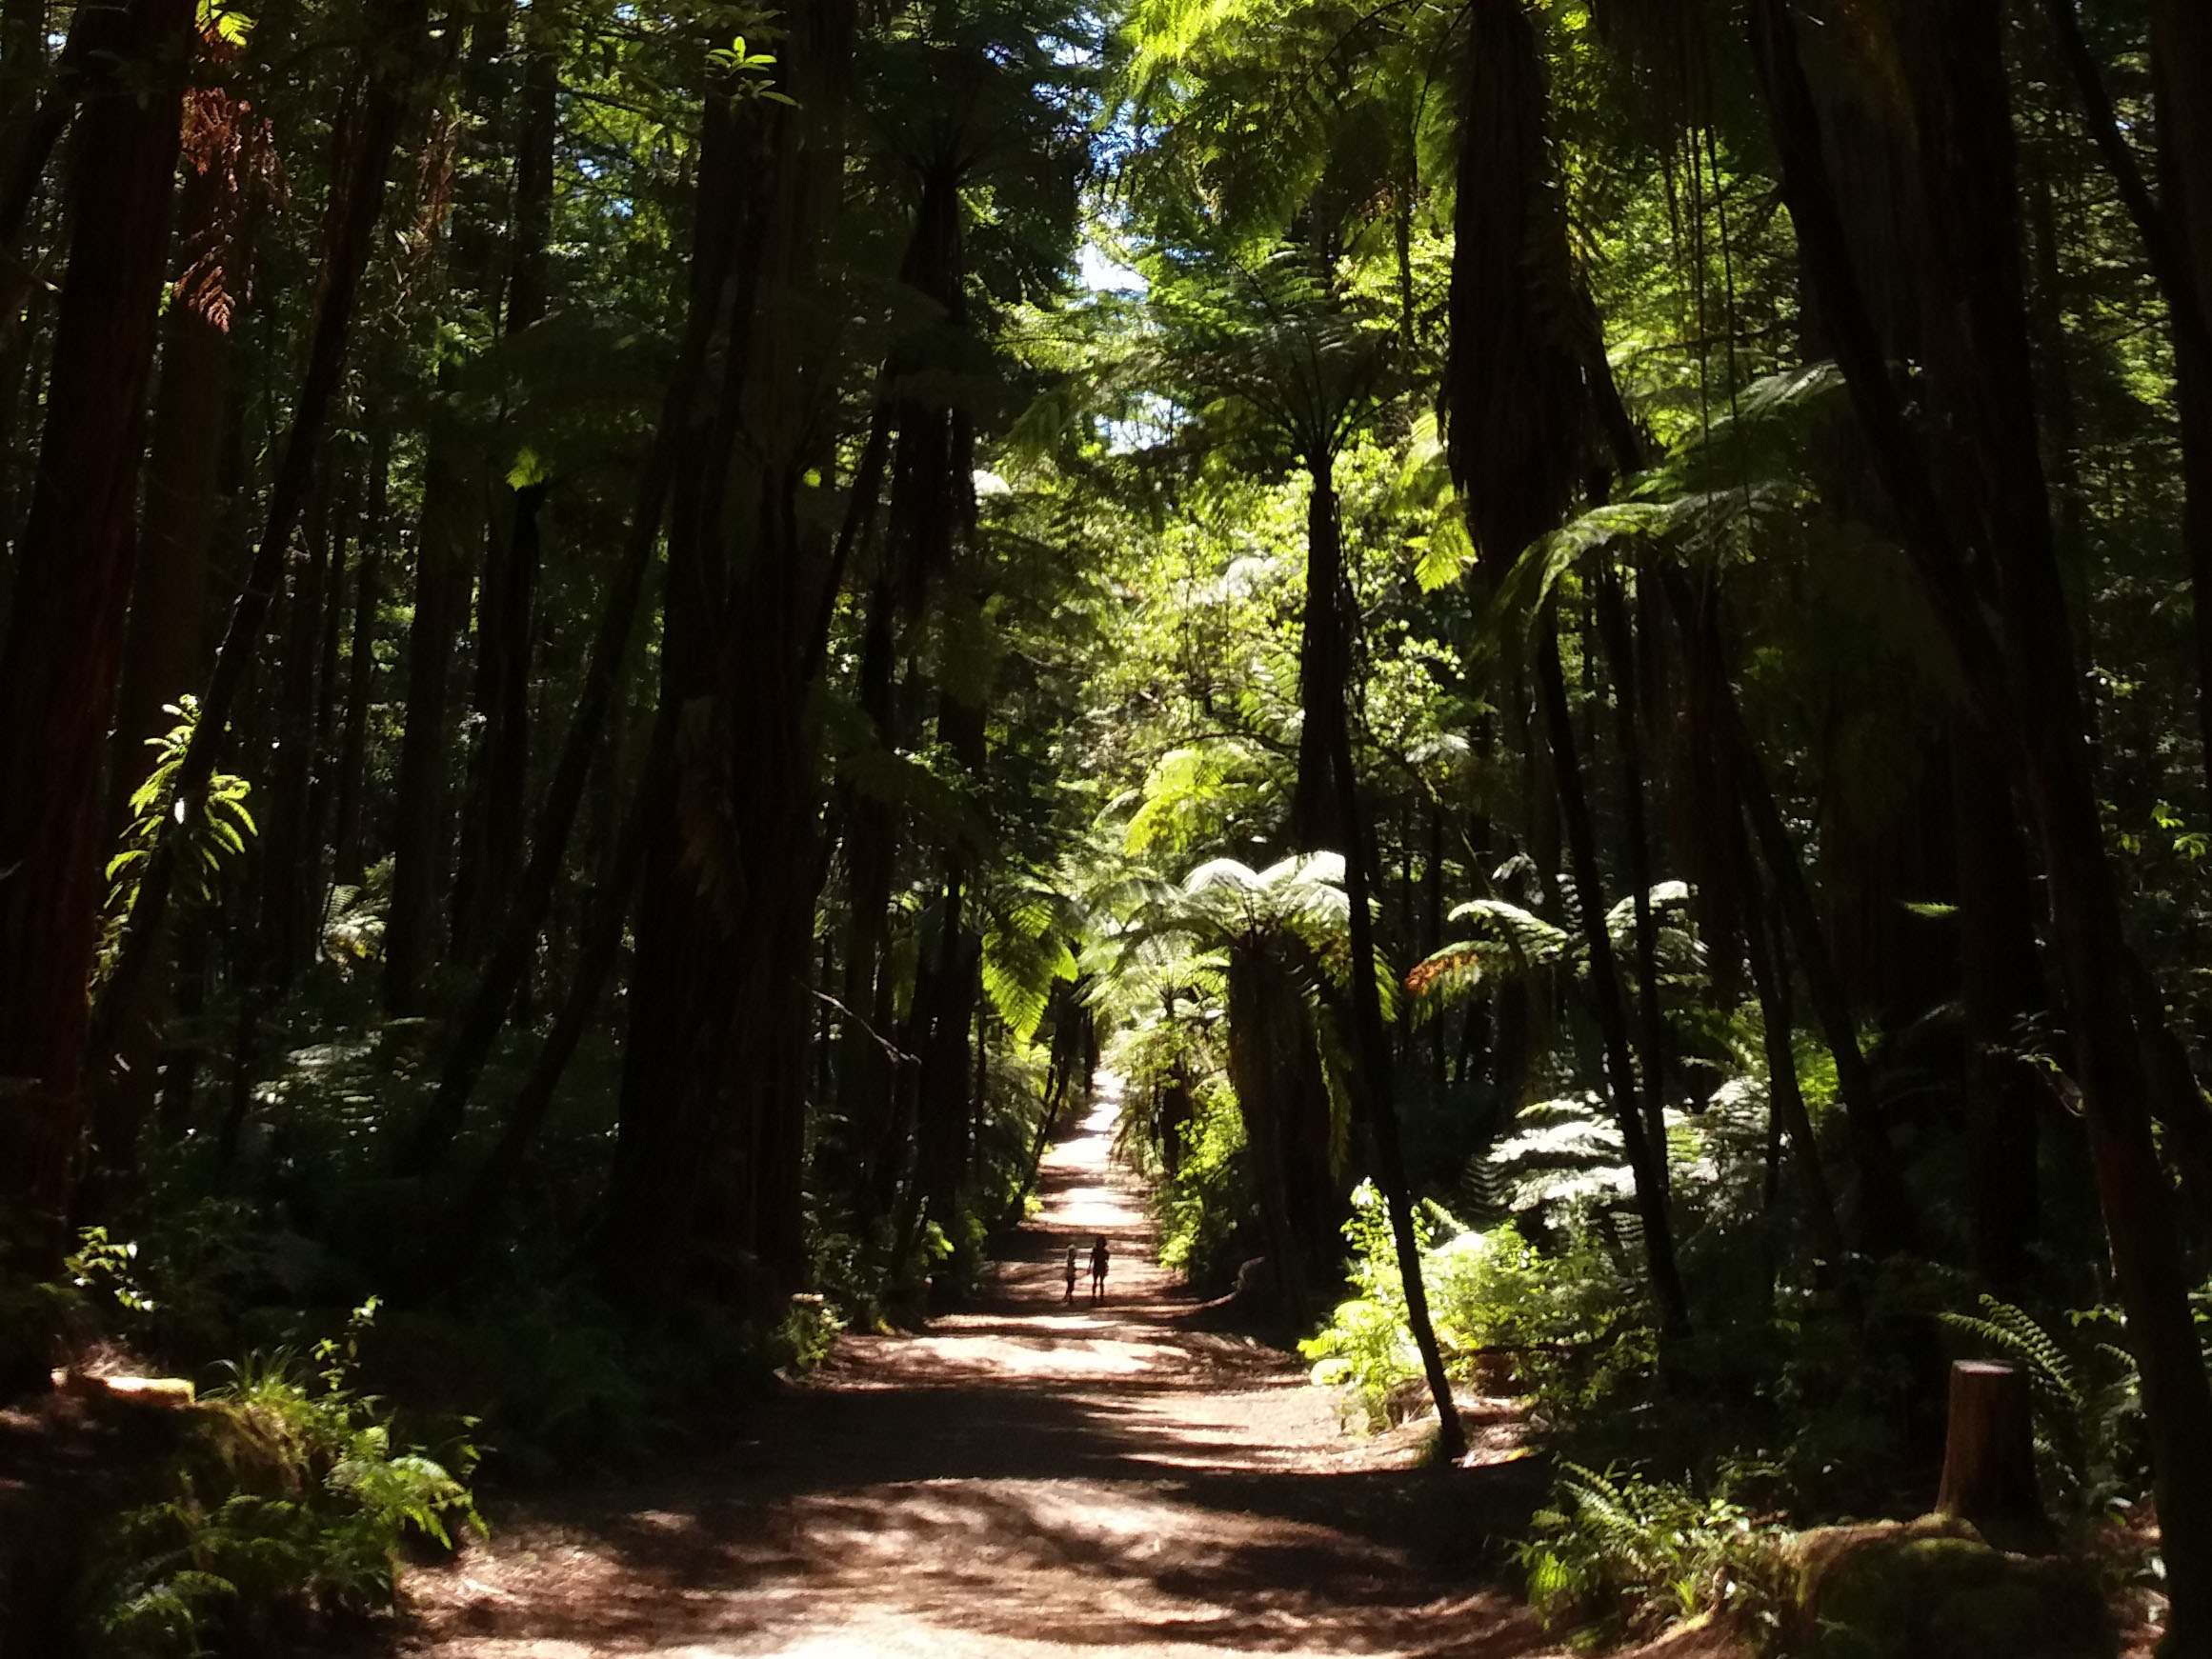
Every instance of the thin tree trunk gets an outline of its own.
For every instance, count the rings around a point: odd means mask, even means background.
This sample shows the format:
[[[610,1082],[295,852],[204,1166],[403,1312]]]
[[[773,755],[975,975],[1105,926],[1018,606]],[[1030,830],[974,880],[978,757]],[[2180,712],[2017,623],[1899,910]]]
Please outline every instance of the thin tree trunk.
[[[2028,216],[2033,260],[2032,304],[2039,390],[2042,396],[2059,552],[2063,569],[2080,570],[2086,555],[2086,495],[2082,475],[2072,342],[2069,336],[2060,259],[2060,237],[2053,174],[2060,164],[2046,124],[2039,164],[2025,184],[2023,198]]]
[[[1847,1132],[1860,1181],[1860,1230],[1866,1249],[1877,1256],[1910,1248],[1918,1230],[1914,1209],[1882,1116],[1876,1079],[1860,1047],[1857,1028],[1812,897],[1800,853],[1731,695],[1727,702],[1736,750],[1735,770],[1743,804],[1808,989],[1817,1021],[1835,1061]]]
[[[1424,958],[1440,949],[1443,942],[1444,842],[1442,804],[1432,798],[1428,805],[1422,922],[1419,949]],[[1430,1021],[1429,1064],[1431,1086],[1438,1099],[1443,1098],[1447,1085],[1446,1023],[1439,1017]]]
[[[2045,1007],[2034,926],[2031,876],[2012,796],[1992,737],[1977,724],[1961,722],[1952,744],[1953,817],[1957,841],[1966,1097],[1976,1259],[1982,1276],[2001,1293],[2011,1293],[2025,1276],[2038,1226],[2038,1116],[2042,1089],[2021,1049],[2023,1020]]]
[[[895,826],[888,805],[854,789],[847,791],[844,866],[848,912],[843,986],[844,1004],[856,1015],[879,1013],[878,986],[889,974],[881,960],[896,861]],[[853,1174],[857,1212],[863,1227],[878,1218],[893,1197],[880,1167],[892,1158],[886,1148],[895,1080],[890,1057],[880,1050],[878,1023],[869,1031],[849,1030],[838,1046],[836,1090],[855,1155]],[[866,610],[857,677],[858,705],[886,751],[895,747],[893,600],[889,579],[879,579],[872,586]]]
[[[465,624],[475,559],[483,530],[477,480],[460,466],[448,442],[433,436],[426,468],[414,586],[414,613],[410,638],[405,723],[396,786],[392,889],[384,940],[383,1001],[388,1013],[406,1016],[420,1009],[424,976],[439,953],[440,895],[450,868],[452,661],[457,635]]]
[[[335,785],[333,881],[338,885],[357,889],[365,878],[365,809],[369,715],[374,689],[376,623],[381,591],[391,452],[391,424],[381,415],[373,415],[364,503],[355,537],[357,548],[354,602],[347,664],[347,685]]]
[[[1758,872],[1739,820],[1732,838],[1737,848],[1741,890],[1750,911],[1744,936],[1756,995],[1760,1007],[1763,1041],[1768,1065],[1770,1104],[1778,1127],[1787,1135],[1806,1208],[1807,1223],[1820,1259],[1831,1264],[1842,1262],[1845,1249],[1842,1230],[1800,1088],[1793,1042],[1794,1024],[1787,979],[1776,946],[1780,929],[1761,894]]]
[[[1664,1142],[1653,1146],[1640,1115],[1619,971],[1606,924],[1606,906],[1597,860],[1596,840],[1574,736],[1557,638],[1557,613],[1549,609],[1538,622],[1537,681],[1548,735],[1586,949],[1591,1007],[1599,1026],[1612,1107],[1631,1169],[1652,1286],[1664,1331],[1677,1337],[1690,1330],[1688,1304],[1675,1257],[1664,1181],[1658,1167],[1665,1155]]]
[[[916,1026],[911,1048],[918,1059],[915,1180],[920,1183],[930,1217],[951,1231],[964,1197],[972,1153],[968,1030],[980,991],[981,936],[971,894],[975,873],[965,854],[951,853],[939,913],[938,949],[917,975],[916,1008],[927,1002],[933,1016],[928,1026]],[[948,692],[941,695],[937,725],[938,741],[973,779],[981,780],[987,765],[985,713],[981,705],[964,703]],[[949,604],[955,617],[979,626],[981,610],[972,595],[955,591]]]
[[[303,871],[308,901],[303,963],[317,955],[332,880],[323,852],[333,846],[334,810],[341,742],[339,727],[343,709],[342,645],[354,615],[348,606],[349,542],[359,522],[356,497],[362,482],[356,464],[344,469],[328,530],[329,554],[324,578],[321,633],[317,648],[312,740],[312,778],[309,796],[307,846],[312,849],[311,868]]]
[[[1606,562],[1599,570],[1596,585],[1598,619],[1612,670],[1624,812],[1624,830],[1634,919],[1639,1002],[1638,1049],[1641,1064],[1646,1133],[1654,1147],[1665,1147],[1664,1094],[1666,1027],[1660,997],[1656,923],[1650,902],[1653,875],[1647,823],[1641,718],[1638,691],[1638,654],[1617,571]],[[1663,1189],[1669,1176],[1664,1156],[1658,1161]]]
[[[521,869],[528,808],[530,679],[535,596],[541,559],[540,513],[550,488],[545,480],[530,478],[496,491],[495,527],[488,551],[478,618],[478,649],[473,701],[481,730],[472,760],[461,861],[455,894],[455,954],[471,960],[497,938]],[[554,24],[533,11],[529,19],[515,160],[515,202],[508,264],[507,336],[513,340],[543,319],[549,300],[550,232],[558,108],[558,39]]]
[[[623,928],[634,895],[645,846],[644,804],[668,763],[672,733],[668,721],[659,722],[636,794],[609,852],[603,875],[588,905],[578,956],[566,995],[534,1061],[508,1107],[498,1138],[473,1180],[459,1213],[459,1240],[439,1259],[448,1278],[459,1278],[470,1270],[492,1237],[531,1149],[549,1113],[558,1083],[582,1038],[599,1012],[603,990],[620,954]]]
[[[936,949],[922,969],[915,993],[916,1010],[927,1008],[931,1018],[915,1029],[910,1046],[917,1060],[915,1179],[921,1192],[927,1216],[954,1238],[966,1188],[972,1150],[969,1081],[969,1029],[979,989],[980,939],[968,914],[966,873],[956,871],[950,877],[939,903]]]
[[[1335,831],[1343,849],[1349,915],[1350,995],[1358,1061],[1352,1085],[1363,1107],[1392,1229],[1408,1319],[1438,1420],[1438,1456],[1448,1464],[1464,1457],[1467,1448],[1430,1311],[1395,1097],[1393,1058],[1377,980],[1381,966],[1374,938],[1368,841],[1351,746],[1350,714],[1345,682],[1350,669],[1348,620],[1338,595],[1345,569],[1331,455],[1324,452],[1307,456],[1312,482],[1309,509],[1306,627],[1301,690],[1309,700],[1310,717],[1321,721],[1325,746],[1317,757],[1334,784],[1321,800],[1335,809]]]
[[[0,654],[0,1087],[12,1096],[0,1113],[0,1273],[46,1277],[59,1262],[84,1129],[83,1069],[101,857],[101,779],[136,549],[131,525],[179,142],[182,82],[195,11],[188,0],[133,0],[126,6],[79,8],[74,30],[96,38],[100,62],[86,94],[96,111],[71,153],[68,182],[72,235],[54,336],[50,396],[29,520],[17,547],[16,577]]]
[[[280,664],[274,681],[275,760],[257,819],[261,829],[258,972],[271,992],[281,997],[309,953],[309,922],[318,849],[309,812],[316,750],[314,737],[316,687],[331,557],[327,479],[306,515],[301,539],[306,546],[294,553],[281,632]]]

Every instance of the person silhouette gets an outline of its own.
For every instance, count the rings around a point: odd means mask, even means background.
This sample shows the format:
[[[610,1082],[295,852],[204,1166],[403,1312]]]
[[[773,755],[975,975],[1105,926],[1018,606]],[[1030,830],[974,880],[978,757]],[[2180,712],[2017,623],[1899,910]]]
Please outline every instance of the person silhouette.
[[[1077,1250],[1076,1246],[1072,1244],[1067,1249],[1065,1260],[1065,1301],[1072,1304],[1075,1297],[1077,1275]]]
[[[1109,1250],[1106,1237],[1101,1234],[1096,1236],[1090,1257],[1091,1286],[1093,1299],[1102,1297],[1109,1268]]]

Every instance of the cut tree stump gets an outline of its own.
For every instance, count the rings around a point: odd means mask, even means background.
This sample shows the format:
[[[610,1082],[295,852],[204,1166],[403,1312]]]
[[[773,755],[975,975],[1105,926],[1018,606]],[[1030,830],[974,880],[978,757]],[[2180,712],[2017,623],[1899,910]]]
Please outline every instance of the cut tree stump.
[[[2049,1526],[2041,1502],[2035,1467],[2029,1379],[2018,1366],[1997,1361],[1959,1361],[1951,1369],[1947,1440],[1937,1511],[1969,1521],[1995,1542],[2016,1548],[2047,1536]]]

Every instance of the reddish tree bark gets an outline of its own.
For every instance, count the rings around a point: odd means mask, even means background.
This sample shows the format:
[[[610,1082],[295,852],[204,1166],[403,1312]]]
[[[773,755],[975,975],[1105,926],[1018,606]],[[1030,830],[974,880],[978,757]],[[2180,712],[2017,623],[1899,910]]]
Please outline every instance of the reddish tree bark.
[[[527,822],[530,741],[530,676],[541,548],[540,512],[549,491],[545,480],[532,480],[494,491],[493,521],[477,609],[477,650],[473,702],[480,731],[473,752],[454,902],[454,954],[473,959],[496,939],[523,867]],[[550,298],[548,248],[554,172],[558,81],[557,36],[533,11],[529,23],[530,49],[524,72],[515,159],[515,201],[508,258],[507,333],[510,339],[538,323]]]
[[[223,441],[230,396],[232,341],[227,319],[180,292],[172,296],[162,326],[161,366],[145,485],[145,502],[112,737],[104,845],[111,845],[129,822],[129,798],[151,769],[148,741],[168,732],[176,722],[165,710],[204,684],[209,664],[207,619],[211,593],[211,564],[220,516]],[[168,1007],[166,958],[134,988],[132,1005],[116,1009],[115,1052],[93,1075],[91,1169],[99,1185],[129,1180],[135,1165],[135,1138],[154,1102],[162,1022]],[[228,297],[243,294],[251,279],[251,236],[224,234],[227,189],[220,169],[186,169],[179,205],[179,244],[196,251],[212,236]],[[95,1191],[87,1195],[91,1214],[103,1201]]]
[[[195,12],[190,0],[133,0],[112,8],[80,8],[77,26],[97,35],[98,70],[85,95],[92,113],[71,152],[68,182],[72,234],[56,325],[47,416],[29,520],[17,547],[17,574],[0,661],[0,1270],[40,1274],[59,1260],[84,1123],[82,1070],[101,865],[101,770],[115,690],[135,547],[131,527],[179,144],[181,95]]]
[[[2161,1031],[2158,1010],[2131,989],[2131,959],[2102,834],[2064,592],[2059,574],[2039,446],[2020,277],[2010,110],[1999,0],[1926,0],[1910,10],[1900,53],[1916,131],[1923,295],[1943,327],[1929,330],[1927,372],[1933,427],[1944,439],[1940,474],[1915,443],[1864,313],[1821,156],[1793,19],[1782,0],[1757,0],[1752,16],[1754,49],[1783,168],[1783,193],[1837,336],[1839,358],[1921,582],[1960,662],[1966,687],[2019,765],[2046,874],[2050,921],[2115,1275],[2142,1383],[2171,1596],[2167,1653],[2212,1652],[2212,1396],[2187,1306],[2188,1289],[2147,1109]]]
[[[204,801],[226,741],[229,719],[256,657],[269,612],[282,584],[287,550],[309,500],[326,425],[342,377],[356,297],[382,199],[398,127],[421,60],[425,25],[424,0],[393,0],[384,15],[386,39],[400,50],[376,55],[361,104],[352,119],[326,216],[323,266],[305,372],[270,495],[267,520],[254,559],[230,621],[202,706],[202,716],[177,772],[176,798],[188,814]],[[157,953],[175,877],[178,843],[167,838],[146,864],[92,1030],[92,1049],[104,1053],[112,1040],[116,1009],[130,1006],[130,998]]]
[[[777,68],[797,107],[710,105],[699,170],[702,218],[725,215],[740,246],[734,281],[692,296],[730,336],[718,392],[689,425],[674,465],[660,697],[685,711],[671,780],[650,802],[618,1144],[602,1249],[611,1279],[643,1309],[692,1289],[771,1311],[804,1273],[801,1199],[814,896],[821,875],[818,784],[804,715],[832,549],[801,524],[798,491],[820,449],[803,390],[813,347],[790,322],[793,300],[812,283],[819,239],[842,167],[842,120],[855,17],[846,0],[829,0],[794,15]]]

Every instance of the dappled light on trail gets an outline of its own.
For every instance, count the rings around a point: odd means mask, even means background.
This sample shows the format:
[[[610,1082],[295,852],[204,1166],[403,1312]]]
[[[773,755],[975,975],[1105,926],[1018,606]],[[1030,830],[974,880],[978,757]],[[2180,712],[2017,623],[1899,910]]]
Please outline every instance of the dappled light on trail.
[[[1498,1540],[1520,1530],[1538,1487],[1521,1465],[1442,1475],[1416,1468],[1413,1438],[1348,1439],[1297,1364],[1246,1339],[1195,1329],[1193,1300],[1152,1259],[1152,1234],[1134,1184],[1109,1161],[1120,1091],[1104,1078],[1096,1106],[1045,1158],[1039,1215],[1014,1235],[983,1298],[913,1336],[849,1335],[817,1375],[748,1411],[730,1444],[617,1489],[494,1518],[493,1537],[409,1584],[418,1617],[406,1651],[431,1659],[586,1659],[617,1654],[686,1659],[771,1654],[801,1659],[913,1655],[1394,1654],[1500,1659],[1547,1649],[1541,1630],[1513,1597],[1492,1587]],[[1090,1298],[1088,1249],[1102,1232],[1112,1254],[1105,1296]],[[1074,1307],[1065,1302],[1064,1252],[1075,1245],[1082,1269]]]

